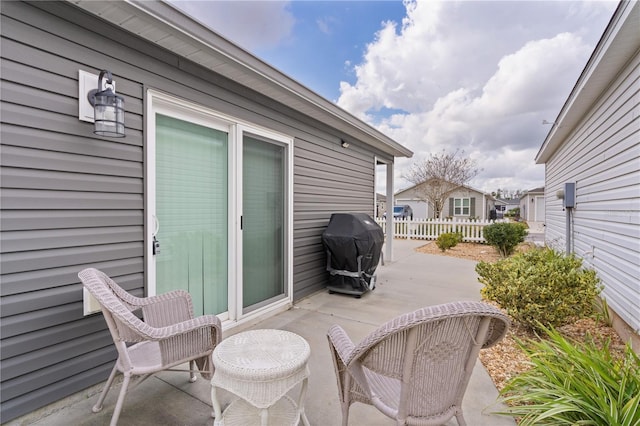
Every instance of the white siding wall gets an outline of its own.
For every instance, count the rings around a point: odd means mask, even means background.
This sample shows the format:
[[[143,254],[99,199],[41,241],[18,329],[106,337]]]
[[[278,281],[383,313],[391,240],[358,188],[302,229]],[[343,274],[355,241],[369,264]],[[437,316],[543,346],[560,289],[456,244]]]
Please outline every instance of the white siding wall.
[[[640,329],[640,90],[640,55],[636,54],[627,66],[608,87],[595,105],[571,134],[569,138],[546,163],[546,243],[564,252],[566,244],[565,235],[566,219],[561,200],[556,197],[556,192],[563,188],[564,182],[576,182],[576,207],[573,212],[572,250],[584,260],[586,266],[596,269],[601,280],[605,286],[604,295],[610,307],[638,333]]]
[[[544,204],[544,196],[539,195],[537,194],[529,194],[523,197],[520,201],[520,214],[523,219],[528,222],[532,221],[536,221],[540,222],[544,221],[544,213],[545,209]]]

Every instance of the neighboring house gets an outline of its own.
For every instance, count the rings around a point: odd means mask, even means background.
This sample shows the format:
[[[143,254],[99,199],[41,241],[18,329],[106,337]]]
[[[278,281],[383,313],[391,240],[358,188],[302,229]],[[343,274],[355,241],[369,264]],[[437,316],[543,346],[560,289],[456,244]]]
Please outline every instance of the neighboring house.
[[[527,191],[519,200],[520,215],[521,219],[527,222],[544,222],[545,208],[544,187],[540,188],[537,188]]]
[[[76,0],[48,2],[1,1],[2,85],[1,108],[2,172],[1,341],[1,410],[3,423],[105,380],[117,355],[101,314],[84,315],[83,290],[76,273],[89,266],[100,268],[137,297],[182,287],[193,295],[196,313],[218,313],[226,328],[289,308],[294,301],[322,289],[327,283],[326,258],[320,239],[333,211],[374,214],[376,165],[386,163],[388,176],[393,176],[394,157],[411,156],[411,151],[167,4],[155,1],[101,2]],[[86,92],[97,85],[97,76],[103,68],[112,71],[117,93],[125,98],[126,137],[118,139],[96,136],[81,107],[88,105]],[[159,240],[160,252],[154,252],[154,239]]]
[[[507,214],[507,213],[517,209],[520,207],[520,199],[499,199],[501,198],[495,200],[496,209],[502,212],[502,215]]]
[[[495,205],[496,215],[498,219],[500,219],[504,217],[504,213],[506,212],[507,208],[507,202],[504,200],[497,198],[496,197],[494,203]]]
[[[622,1],[618,6],[610,22],[536,156],[536,163],[545,164],[546,244],[563,251],[571,251],[584,260],[585,266],[595,269],[604,287],[603,296],[613,312],[614,325],[623,338],[635,338],[634,349],[640,353],[640,219],[640,42],[639,30],[640,14],[640,1]],[[570,191],[564,191],[566,183],[575,184],[575,208],[563,208],[563,197],[569,199]]]
[[[468,219],[471,218],[477,218],[483,220],[488,220],[490,215],[490,210],[495,209],[495,200],[491,195],[467,186],[461,186],[452,193],[445,203],[441,217],[451,217]],[[422,200],[419,187],[429,183],[422,183],[398,192],[394,198],[396,205],[408,205],[412,207],[414,215],[414,219],[434,218],[435,216],[433,205]]]

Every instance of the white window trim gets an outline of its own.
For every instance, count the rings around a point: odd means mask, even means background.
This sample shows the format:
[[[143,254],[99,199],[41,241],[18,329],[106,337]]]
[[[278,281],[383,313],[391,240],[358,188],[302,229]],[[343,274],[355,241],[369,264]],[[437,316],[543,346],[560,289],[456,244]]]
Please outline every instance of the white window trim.
[[[453,197],[454,202],[453,203],[453,216],[468,217],[470,217],[471,213],[471,197]],[[460,200],[460,214],[456,214],[456,200]],[[464,199],[469,200],[468,206],[465,208],[469,209],[467,214],[464,213],[465,206],[464,208]]]

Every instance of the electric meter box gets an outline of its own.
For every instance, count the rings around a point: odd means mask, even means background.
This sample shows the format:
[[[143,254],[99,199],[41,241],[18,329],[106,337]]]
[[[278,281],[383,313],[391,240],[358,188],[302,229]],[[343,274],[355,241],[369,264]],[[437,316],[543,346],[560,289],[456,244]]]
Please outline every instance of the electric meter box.
[[[563,208],[575,208],[576,201],[576,197],[575,182],[568,182],[564,184],[564,189]]]

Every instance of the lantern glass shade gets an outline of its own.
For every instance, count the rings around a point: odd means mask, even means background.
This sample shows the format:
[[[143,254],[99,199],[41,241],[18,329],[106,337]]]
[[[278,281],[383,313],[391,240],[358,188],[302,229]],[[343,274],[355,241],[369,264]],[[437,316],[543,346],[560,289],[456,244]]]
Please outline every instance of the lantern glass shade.
[[[116,94],[109,88],[95,94],[94,115],[94,133],[102,136],[113,137],[125,137],[124,114],[124,99]]]
[[[125,137],[124,114],[124,99],[113,91],[114,82],[110,71],[106,70],[101,70],[98,80],[98,88],[90,91],[87,95],[89,101],[94,108],[94,133],[101,136],[114,137]],[[103,80],[106,76],[106,82],[105,89],[102,90],[103,84]]]

